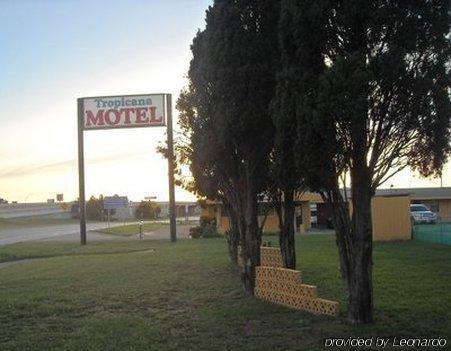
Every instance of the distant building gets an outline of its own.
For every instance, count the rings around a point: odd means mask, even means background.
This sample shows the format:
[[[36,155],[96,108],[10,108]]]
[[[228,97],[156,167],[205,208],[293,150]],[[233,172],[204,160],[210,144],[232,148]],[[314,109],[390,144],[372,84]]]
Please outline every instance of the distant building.
[[[379,189],[376,191],[376,195],[386,195],[409,194],[412,203],[421,203],[430,208],[433,212],[437,213],[441,220],[451,219],[451,187],[431,187],[429,188],[407,188]]]
[[[423,203],[439,215],[439,220],[446,221],[451,221],[451,188],[403,188],[399,189],[378,189],[372,202],[373,232],[374,239],[379,241],[402,240],[407,240],[411,238],[411,224],[410,203]],[[295,228],[298,233],[303,233],[312,227],[332,227],[332,210],[329,204],[324,202],[319,194],[307,192],[296,197],[296,209],[294,218]],[[220,231],[225,232],[229,227],[229,220],[227,212],[220,202],[206,201],[202,208],[202,216],[214,218]],[[271,204],[262,201],[259,205],[259,223],[264,225],[264,230],[270,232],[279,232],[279,221],[274,209],[264,210]],[[351,190],[347,189],[348,200],[352,198]],[[350,212],[353,209],[350,203]]]
[[[378,197],[409,196],[410,202],[412,204],[418,204],[420,203],[425,205],[432,211],[438,214],[439,220],[446,221],[451,221],[451,187],[427,187],[425,188],[401,188],[377,189],[375,196]],[[332,209],[321,201],[317,205],[317,224],[320,226],[325,226],[332,216]],[[347,192],[348,199],[352,198],[352,193],[348,187]]]
[[[200,215],[200,207],[197,202],[193,201],[176,201],[176,218],[198,218]],[[135,214],[136,210],[140,203],[141,202],[129,202],[129,208],[117,209],[115,215],[111,216],[114,218],[121,219],[130,219],[135,218]],[[153,201],[160,207],[161,211],[159,217],[159,218],[163,219],[167,219],[169,216],[169,201]]]
[[[65,203],[65,202],[58,203],[54,202],[30,203],[6,203],[0,204],[0,218],[19,218],[30,217],[53,218],[72,218],[77,217],[78,209],[78,202]],[[176,216],[180,218],[190,218],[192,219],[200,217],[200,208],[197,202],[185,202],[181,201],[176,203]],[[128,208],[120,209],[116,209],[112,218],[119,219],[135,219],[135,212],[140,202],[130,202]],[[156,202],[161,208],[160,218],[165,219],[169,217],[169,202]]]

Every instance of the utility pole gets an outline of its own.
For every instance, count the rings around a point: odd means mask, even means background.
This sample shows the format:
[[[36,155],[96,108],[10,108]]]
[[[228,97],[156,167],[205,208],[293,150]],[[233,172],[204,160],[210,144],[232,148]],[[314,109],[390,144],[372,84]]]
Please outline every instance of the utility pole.
[[[173,137],[172,114],[172,94],[166,94],[167,121],[167,127],[168,165],[169,191],[169,209],[170,231],[170,239],[173,243],[177,240],[176,229],[176,221],[175,200],[174,177],[174,160]]]
[[[83,99],[78,99],[78,157],[79,179],[79,205],[80,227],[80,239],[81,245],[86,245],[87,242],[86,237],[86,216],[85,193],[85,183],[84,160],[84,137],[83,133],[84,125]]]

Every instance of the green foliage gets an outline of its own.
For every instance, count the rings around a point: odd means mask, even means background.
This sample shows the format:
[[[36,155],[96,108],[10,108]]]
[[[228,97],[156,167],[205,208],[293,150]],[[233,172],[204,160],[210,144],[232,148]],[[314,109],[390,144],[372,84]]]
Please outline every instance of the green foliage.
[[[93,196],[86,202],[86,214],[87,220],[93,220],[100,221],[104,220],[104,219],[103,196],[101,194],[98,199]]]
[[[231,200],[231,192],[243,194],[244,180],[246,172],[253,172],[249,176],[256,183],[254,192],[260,190],[266,180],[266,173],[269,153],[272,147],[272,137],[273,131],[269,108],[274,88],[274,74],[277,61],[277,35],[276,26],[278,15],[278,1],[260,1],[251,3],[244,1],[216,1],[207,13],[205,30],[198,33],[193,41],[192,48],[193,57],[188,74],[189,84],[186,90],[182,92],[177,104],[180,114],[179,125],[188,139],[178,144],[177,153],[179,161],[189,165],[193,177],[186,187],[192,191],[211,199],[216,199],[221,196]]]
[[[451,126],[450,121],[451,106],[449,97],[451,46],[449,39],[450,5],[448,0],[429,2],[387,2],[371,1],[321,2],[283,1],[281,28],[283,67],[280,85],[287,87],[285,91],[291,91],[285,101],[289,108],[296,112],[298,120],[298,164],[309,164],[310,180],[315,189],[323,189],[345,169],[355,170],[359,168],[366,173],[373,190],[404,167],[411,167],[426,176],[440,173],[450,151]],[[293,94],[295,103],[290,100]]]
[[[200,226],[205,226],[209,224],[216,225],[216,218],[213,218],[205,216],[201,216],[200,219]]]
[[[194,239],[203,238],[210,238],[221,237],[222,235],[218,233],[216,225],[214,221],[205,221],[198,226],[190,228],[189,233],[190,231],[190,237]]]
[[[141,201],[141,202],[138,206],[135,213],[135,217],[138,219],[154,219],[158,218],[161,212],[161,209],[159,205],[154,202],[150,201]]]
[[[275,231],[266,231],[261,235],[266,236],[275,236],[277,237],[281,234],[279,232]]]
[[[327,1],[313,2],[285,0],[283,4],[280,26],[282,55],[282,66],[278,81],[277,103],[283,107],[283,113],[296,114],[297,125],[296,156],[298,166],[307,165],[305,178],[310,188],[322,192],[334,206],[341,269],[350,295],[350,319],[355,323],[370,322],[372,311],[371,271],[372,267],[371,200],[376,188],[405,167],[411,167],[426,176],[440,174],[450,152],[451,121],[449,117],[451,113],[449,64],[451,57],[451,43],[449,39],[450,1],[407,2],[359,1]],[[353,210],[352,217],[342,204],[343,200],[339,190],[339,177],[348,169],[351,180]]]
[[[249,256],[251,264],[243,280],[248,291],[252,291],[253,281],[252,266],[258,264],[258,250],[260,238],[257,214],[257,196],[265,187],[268,180],[268,170],[269,156],[272,149],[274,130],[270,113],[270,103],[275,89],[275,73],[278,59],[277,40],[277,25],[279,14],[279,1],[260,0],[254,1],[243,0],[233,1],[216,1],[207,11],[205,30],[198,32],[191,47],[193,55],[188,74],[189,86],[182,93],[177,104],[180,113],[179,124],[187,140],[180,141],[176,148],[179,161],[189,166],[192,176],[186,187],[196,194],[214,200],[220,200],[234,212],[232,223],[234,240],[229,240],[233,252],[240,238],[247,238],[242,254]],[[238,221],[250,223],[240,225]]]

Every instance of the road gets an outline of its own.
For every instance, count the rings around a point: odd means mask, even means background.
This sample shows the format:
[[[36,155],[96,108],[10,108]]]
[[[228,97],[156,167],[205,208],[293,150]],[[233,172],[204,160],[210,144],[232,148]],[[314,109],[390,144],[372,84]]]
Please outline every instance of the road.
[[[0,230],[0,246],[21,242],[38,240],[43,241],[53,241],[76,242],[80,241],[79,234],[79,224],[63,224],[41,227]],[[131,236],[127,237],[114,235],[110,235],[93,232],[87,232],[87,241],[93,241],[128,240],[136,240],[138,236]],[[159,240],[170,239],[169,226],[165,226],[152,232],[143,233],[143,240]],[[189,228],[193,225],[183,225],[177,224],[177,237],[180,239],[186,239],[189,235]],[[105,228],[107,223],[100,222],[98,223],[88,223],[87,226],[88,231]],[[119,226],[123,223],[111,223],[111,226]]]
[[[62,225],[57,225],[38,227],[11,229],[0,229],[0,246],[20,242],[44,239],[49,239],[69,235],[74,237],[79,234],[79,224],[60,224]],[[102,222],[87,223],[87,230],[96,230],[101,228],[105,228],[108,224]],[[122,225],[121,223],[115,223],[111,226]]]

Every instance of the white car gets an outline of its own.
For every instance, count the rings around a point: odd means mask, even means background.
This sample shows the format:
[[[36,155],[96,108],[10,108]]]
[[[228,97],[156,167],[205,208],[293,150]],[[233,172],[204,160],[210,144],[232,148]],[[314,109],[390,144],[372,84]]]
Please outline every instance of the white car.
[[[423,204],[411,204],[410,206],[411,216],[413,223],[416,224],[428,223],[435,224],[437,220],[437,214],[431,211]]]

